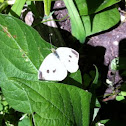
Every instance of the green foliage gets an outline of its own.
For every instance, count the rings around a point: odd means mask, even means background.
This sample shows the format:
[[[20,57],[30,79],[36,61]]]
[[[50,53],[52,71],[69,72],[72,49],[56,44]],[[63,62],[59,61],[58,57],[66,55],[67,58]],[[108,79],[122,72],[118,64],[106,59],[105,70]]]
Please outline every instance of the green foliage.
[[[1,91],[0,96],[0,126],[16,126],[20,117],[21,117],[21,113],[17,112],[9,106],[9,105],[2,93]]]
[[[111,63],[111,69],[115,71],[120,70],[123,72],[119,74],[123,77],[125,77],[126,75],[126,58],[121,56],[120,57],[114,58]],[[126,90],[125,81],[120,88],[121,92],[117,94],[119,95],[116,96],[116,100],[118,101],[122,101],[125,100],[126,92]]]
[[[7,102],[16,110],[22,112],[32,114],[35,125],[40,125],[42,124],[48,126],[53,125],[58,126],[56,125],[62,126],[67,124],[69,126],[74,125],[89,126],[89,116],[90,102],[91,94],[77,87],[73,86],[75,82],[81,83],[81,75],[79,70],[76,74],[71,74],[68,79],[72,77],[73,81],[70,85],[63,85],[64,82],[60,83],[44,81],[38,81],[37,75],[38,73],[38,69],[45,56],[50,53],[49,49],[51,44],[46,43],[39,35],[34,29],[28,26],[19,20],[10,16],[4,15],[0,15],[1,24],[0,25],[0,34],[1,38],[0,43],[0,55],[1,59],[0,66],[1,75],[0,79],[0,83],[3,93],[6,98]]]
[[[4,1],[5,0],[0,0],[0,3],[3,3]]]
[[[108,0],[103,0],[101,1],[93,0],[94,1],[90,0],[86,1],[88,0],[75,0],[77,7],[79,11],[80,15],[88,15],[96,13],[101,11],[121,1],[119,0],[110,0],[112,1]]]
[[[103,125],[107,123],[109,120],[110,119],[105,119],[107,120],[102,120],[97,123],[96,124],[95,126]]]
[[[86,37],[85,30],[83,26],[83,24],[80,16],[74,3],[73,0],[64,0],[64,2],[68,10],[70,16],[71,24],[72,35],[78,39],[81,43],[84,43]]]
[[[99,75],[98,69],[94,64],[95,70],[96,71],[90,71],[89,74],[84,74],[83,80],[84,78],[84,84],[85,88],[88,87],[89,87],[90,92],[92,93],[91,108],[91,112],[90,117],[92,122],[92,124],[95,119],[98,113],[100,108],[101,108],[100,102],[98,100],[96,96],[96,89],[100,86]]]
[[[85,28],[86,32],[86,36],[88,36],[96,33],[101,32],[110,28],[118,23],[120,19],[120,15],[117,8],[115,7],[111,7],[107,8],[108,9],[102,11],[98,13],[87,16],[85,15],[86,16],[82,16],[82,18]]]
[[[1,35],[0,44],[0,86],[2,90],[0,97],[0,125],[13,126],[38,126],[42,125],[49,126],[89,126],[89,123],[93,124],[97,126],[104,124],[107,125],[110,120],[108,119],[95,122],[98,115],[99,109],[102,107],[97,96],[96,91],[101,85],[101,80],[99,80],[99,74],[98,69],[95,65],[95,70],[96,71],[92,70],[87,73],[82,74],[79,69],[76,73],[70,74],[68,76],[64,81],[59,83],[57,82],[39,81],[37,77],[38,71],[40,65],[44,59],[51,51],[49,50],[51,46],[43,39],[40,36],[33,28],[28,26],[21,21],[13,17],[19,17],[20,17],[23,8],[25,3],[29,6],[32,12],[33,12],[36,19],[43,19],[48,20],[49,17],[52,16],[53,12],[50,13],[51,3],[52,0],[41,0],[44,4],[44,17],[40,16],[35,8],[35,4],[33,4],[32,0],[28,1],[24,0],[16,0],[16,2],[11,3],[7,0],[7,1],[0,0],[0,12],[15,16],[0,15],[0,37]],[[85,41],[86,37],[109,29],[118,23],[120,19],[120,15],[117,7],[117,3],[121,0],[104,0],[100,1],[94,0],[64,0],[65,5],[68,10],[68,15],[70,16],[72,36],[79,40],[82,45]],[[119,57],[114,59],[111,63],[111,68],[114,72],[118,70],[123,70],[121,75],[126,76],[126,57]],[[116,92],[112,93],[116,96],[116,100],[124,102],[126,94],[126,90],[125,86],[121,86],[120,93]],[[91,93],[82,89],[83,85],[82,85],[84,81],[84,89],[88,89]],[[60,46],[65,44],[62,41],[58,42]],[[46,29],[42,29],[46,35]],[[8,5],[11,5],[11,10],[10,8]],[[25,113],[23,116],[21,112]]]
[[[27,0],[16,0],[10,11],[10,15],[12,15],[16,17],[19,17],[21,14],[21,12],[26,1]]]
[[[115,58],[111,61],[111,65],[109,66],[111,66],[111,70],[115,70],[114,71],[118,70],[119,66],[119,57],[116,58]]]
[[[83,77],[84,81],[84,84],[85,88],[89,87],[91,88],[89,88],[92,93],[96,88],[98,88],[100,85],[100,81],[98,80],[99,78],[99,74],[97,66],[94,65],[95,69],[95,71],[93,71],[93,70],[88,73],[85,73]]]
[[[116,100],[119,101],[126,99],[123,97],[125,96],[119,95],[117,97],[116,95]]]
[[[112,27],[119,22],[120,18],[120,15],[116,6],[114,5],[120,1],[121,0],[106,0],[100,1],[94,0],[92,3],[92,0],[75,0],[75,2],[74,4],[72,0],[64,0],[64,1],[69,13],[71,21],[72,33],[72,35],[78,39],[81,43],[83,43],[85,42],[85,38],[90,35],[106,30]]]
[[[99,1],[95,0],[92,4],[92,0],[87,0],[89,1],[83,0],[64,0],[64,2],[68,10],[69,16],[70,16],[71,24],[72,35],[82,43],[84,43],[87,36],[106,30],[112,27],[118,23],[120,19],[120,16],[116,6],[114,5],[120,1],[121,0],[107,0]],[[10,14],[16,17],[19,17],[21,13],[21,11],[26,1],[27,0],[21,0],[23,1],[17,0],[16,1],[10,10]],[[49,17],[51,5],[51,0],[43,0],[44,6],[44,14]],[[3,9],[3,4],[1,7],[1,11],[5,8],[8,4],[5,7],[5,4]]]
[[[24,114],[22,120],[21,118],[18,124],[18,126],[32,126],[30,118],[25,114],[25,116]]]
[[[126,83],[123,83],[121,87],[120,88],[121,91],[120,92],[116,97],[117,102],[118,101],[122,101],[125,100],[126,94]]]

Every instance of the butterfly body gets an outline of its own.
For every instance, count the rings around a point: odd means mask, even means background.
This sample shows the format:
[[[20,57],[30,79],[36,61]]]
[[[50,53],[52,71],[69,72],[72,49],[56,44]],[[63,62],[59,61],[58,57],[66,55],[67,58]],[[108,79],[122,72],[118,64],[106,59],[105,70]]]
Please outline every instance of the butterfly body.
[[[79,57],[79,53],[76,51],[70,48],[64,47],[60,47],[58,48],[54,51],[48,55],[47,56],[43,61],[39,69],[38,75],[38,79],[41,80],[46,80],[57,81],[61,81],[66,78],[68,72],[73,73],[77,71],[79,67],[78,64]]]

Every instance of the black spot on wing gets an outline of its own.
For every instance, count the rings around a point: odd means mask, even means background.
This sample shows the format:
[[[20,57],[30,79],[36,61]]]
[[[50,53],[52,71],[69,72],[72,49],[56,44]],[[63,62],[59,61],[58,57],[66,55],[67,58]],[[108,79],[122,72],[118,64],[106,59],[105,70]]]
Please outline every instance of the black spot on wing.
[[[49,73],[51,71],[48,70],[45,72]]]
[[[70,58],[73,58],[71,57],[73,56],[69,55]]]
[[[56,51],[54,51],[53,53],[59,60],[60,57]]]
[[[56,71],[56,70],[57,69],[53,70],[53,73],[57,72]]]
[[[70,51],[77,57],[78,57],[78,53],[76,51],[72,50]]]
[[[39,71],[39,80],[45,80],[45,79],[42,75],[42,73],[43,72]]]

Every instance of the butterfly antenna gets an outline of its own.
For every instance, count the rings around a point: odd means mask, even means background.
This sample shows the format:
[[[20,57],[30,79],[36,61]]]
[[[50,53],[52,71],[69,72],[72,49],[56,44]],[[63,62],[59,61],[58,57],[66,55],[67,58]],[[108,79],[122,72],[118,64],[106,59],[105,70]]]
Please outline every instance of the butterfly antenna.
[[[54,34],[50,33],[49,36],[50,46],[51,44],[51,48],[52,50],[52,45],[51,36]]]

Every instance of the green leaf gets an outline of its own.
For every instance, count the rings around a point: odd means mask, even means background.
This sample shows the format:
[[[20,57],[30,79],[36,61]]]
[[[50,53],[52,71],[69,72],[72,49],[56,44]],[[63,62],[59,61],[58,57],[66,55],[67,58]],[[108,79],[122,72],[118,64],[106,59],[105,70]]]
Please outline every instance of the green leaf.
[[[23,120],[19,121],[18,126],[31,126],[31,123],[29,118],[24,118]]]
[[[99,102],[97,98],[96,101],[95,106],[98,108],[102,107],[101,106],[100,102]]]
[[[1,104],[1,100],[0,103],[0,111],[4,110],[3,109],[3,105]]]
[[[119,57],[115,58],[112,60],[110,65],[112,70],[116,70],[114,71],[118,70],[119,64]]]
[[[1,19],[0,28],[0,37],[1,35],[0,44],[0,60],[1,58],[0,67],[0,71],[1,73],[0,80],[5,80],[9,77],[16,77],[25,79],[30,80],[38,80],[37,75],[39,67],[43,60],[46,55],[50,52],[49,49],[50,48],[49,44],[42,40],[39,34],[32,28],[28,26],[21,21],[13,17],[4,15],[0,15],[0,21]]]
[[[87,36],[100,32],[106,30],[110,28],[118,23],[120,19],[120,15],[117,8],[115,7],[111,7],[113,8],[110,8],[99,13],[90,15],[88,16],[82,16],[82,19],[85,27],[86,35]]]
[[[101,106],[99,101],[98,100],[96,96],[96,90],[98,87],[100,83],[98,83],[99,73],[97,68],[94,64],[96,72],[95,73],[95,77],[91,85],[90,89],[89,89],[92,94],[91,105],[91,118],[93,122],[94,120],[97,115],[97,113],[98,113]],[[94,76],[94,72],[90,72],[90,74]]]
[[[110,119],[105,119],[107,120],[101,120],[97,122],[95,126],[99,126],[101,123],[101,126],[103,125],[104,126],[105,123],[106,125],[107,121],[108,123]]]
[[[124,100],[126,98],[123,96],[116,96],[116,100],[119,101]]]
[[[126,96],[126,91],[122,91],[119,93],[123,96]]]
[[[94,64],[95,68],[96,72],[95,71],[95,76],[90,88],[90,92],[92,92],[92,94],[95,94],[95,90],[99,87],[100,83],[98,83],[99,73],[97,68]],[[93,72],[93,74],[94,74],[94,73]]]
[[[65,125],[69,126],[74,125],[89,126],[89,114],[91,94],[77,87],[71,85],[75,84],[67,85],[67,84],[44,81],[38,81],[38,69],[44,58],[46,56],[50,53],[50,44],[46,43],[34,29],[28,26],[18,19],[7,15],[0,15],[0,37],[1,35],[0,44],[0,60],[1,58],[0,65],[0,84],[4,95],[9,105],[17,111],[23,112],[25,113],[29,113],[33,116],[33,120],[35,124],[39,126],[43,124],[47,126],[61,126]],[[78,71],[79,75],[74,74],[69,76],[72,78],[76,81],[80,83],[82,81],[78,77],[80,78],[80,71]]]
[[[95,78],[94,79],[92,83],[96,85],[98,82],[99,74],[98,69],[96,65],[94,65],[96,70]]]
[[[97,85],[98,82],[99,74],[97,67],[94,65],[95,66],[95,71],[90,71],[89,74],[84,74],[83,79],[84,80],[84,86],[85,86],[85,88],[88,87],[91,83],[92,82],[91,88],[92,88],[92,86],[95,86],[93,87],[93,90],[96,89],[99,86],[100,83]],[[90,89],[90,90],[92,90]],[[94,88],[95,87],[95,88]]]
[[[84,87],[87,88],[90,84],[92,80],[92,79],[89,75],[85,73],[83,77],[84,83]]]
[[[80,70],[78,70],[78,71],[69,75],[63,82],[63,83],[76,86],[82,88],[82,79]]]
[[[5,0],[0,0],[1,3],[5,2],[3,1]]]
[[[55,83],[54,82],[34,81],[29,81],[22,79],[15,78],[11,78],[11,79],[3,83],[2,84],[3,93],[4,93],[9,104],[16,110],[27,113],[35,113],[33,116],[34,121],[36,125],[40,126],[42,124],[48,126],[52,125],[53,126],[62,126],[69,125],[67,126],[75,125],[80,126],[78,125],[84,126],[88,126],[89,124],[89,116],[90,102],[91,94],[81,89],[74,86],[67,85]]]
[[[8,105],[7,101],[2,101],[3,106],[7,106]]]
[[[100,108],[94,108],[93,120],[92,120],[93,122],[96,117],[98,113]]]
[[[94,107],[93,114],[92,122],[93,121],[94,121],[98,113],[100,108],[101,108],[101,105],[97,98],[95,97],[95,101],[94,99],[95,102],[95,106],[90,105],[93,107]],[[92,97],[93,98],[95,96]],[[92,99],[92,100],[93,100],[93,99]]]
[[[8,6],[8,2],[6,1],[5,1],[1,4],[0,5],[0,13]]]
[[[82,22],[81,18],[77,10],[77,7],[76,9],[74,2],[73,4],[73,0],[64,0],[64,2],[68,10],[69,15],[70,17],[71,25],[72,35],[82,43],[86,42],[85,41],[86,36],[85,35],[85,29]]]
[[[103,0],[97,1],[99,0],[92,0],[94,1],[90,0],[75,0],[77,7],[79,11],[80,15],[89,15],[100,11],[117,3],[121,1],[119,0]]]
[[[9,15],[12,15],[16,17],[20,17],[21,13],[21,12],[26,1],[27,0],[16,0],[13,6],[12,7],[10,12]]]

